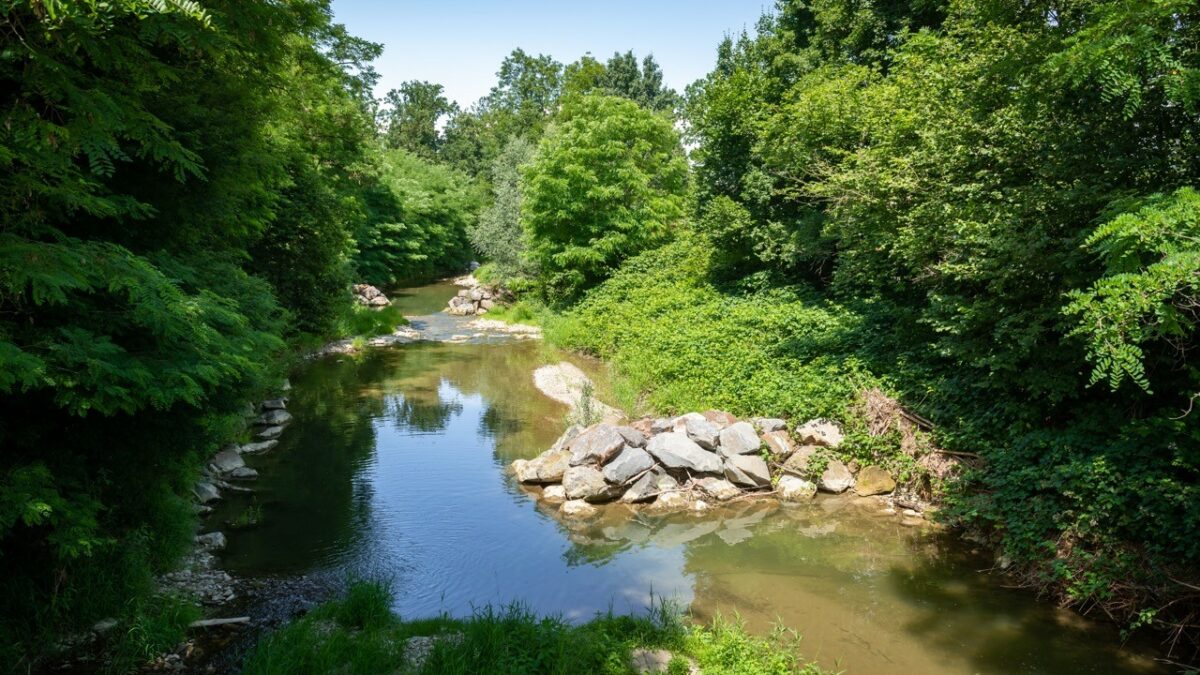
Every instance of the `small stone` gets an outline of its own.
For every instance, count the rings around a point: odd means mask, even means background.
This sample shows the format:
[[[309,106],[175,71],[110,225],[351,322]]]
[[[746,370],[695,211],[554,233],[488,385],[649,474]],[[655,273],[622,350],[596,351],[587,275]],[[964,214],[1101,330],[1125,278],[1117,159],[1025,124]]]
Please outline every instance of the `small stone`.
[[[266,427],[257,432],[255,435],[258,439],[270,440],[279,438],[283,432],[285,428],[284,426],[273,426],[269,427]]]
[[[272,449],[278,444],[278,440],[269,440],[260,442],[245,444],[238,447],[237,451],[241,454],[259,454],[264,453]]]
[[[225,548],[227,542],[225,535],[221,532],[217,531],[199,535],[195,537],[195,543],[200,547],[209,550],[221,550]]]
[[[807,501],[813,498],[817,491],[817,486],[811,482],[795,476],[789,475],[785,475],[779,478],[777,486],[779,496],[781,500],[789,502],[800,502]]]
[[[896,488],[896,482],[887,471],[875,465],[871,465],[862,469],[856,477],[855,492],[861,496],[868,496],[891,493]]]
[[[234,469],[229,475],[231,479],[244,480],[253,480],[258,478],[259,474],[254,468],[243,466]]]
[[[216,454],[212,459],[210,463],[213,468],[219,473],[227,473],[246,465],[240,454],[235,450],[227,448]]]
[[[705,477],[696,482],[702,491],[719,501],[727,501],[741,495],[741,490],[727,480],[710,477]]]
[[[838,494],[842,493],[854,486],[855,479],[845,464],[837,460],[830,460],[818,483],[818,487],[823,491]]]
[[[835,448],[843,441],[843,435],[839,427],[833,421],[822,419],[815,419],[804,424],[796,430],[795,436],[799,443],[826,447]]]
[[[276,426],[286,424],[292,420],[292,416],[285,410],[269,410],[258,417],[255,423],[265,426]]]
[[[584,427],[574,424],[567,429],[552,446],[551,450],[561,450],[567,448],[572,440],[579,436],[585,429]]]
[[[287,406],[287,398],[279,398],[266,400],[262,404],[262,408],[264,411],[269,410],[284,410]]]
[[[595,517],[600,512],[596,507],[581,499],[567,500],[560,506],[560,512],[563,517],[571,519],[585,519]]]
[[[777,418],[763,418],[759,417],[752,420],[755,426],[760,432],[765,434],[778,431],[786,431],[787,423],[785,420]]]
[[[566,496],[565,489],[560,485],[549,485],[542,491],[542,499],[549,503],[561,503],[566,501]]]
[[[761,445],[761,440],[751,424],[744,422],[738,422],[720,431],[720,446],[718,451],[725,457],[754,453],[758,452]]]
[[[674,418],[659,418],[651,421],[651,435],[655,435],[667,432],[674,431],[675,425]]]
[[[201,504],[206,504],[221,499],[220,491],[212,483],[206,482],[200,482],[195,485],[193,489],[193,493]]]
[[[647,508],[652,511],[657,512],[665,512],[687,510],[691,508],[692,504],[692,500],[682,493],[677,492],[667,492],[659,495]]]
[[[808,475],[809,471],[809,464],[811,459],[819,450],[818,446],[810,445],[805,445],[795,449],[781,467],[784,472],[804,477]]]
[[[781,458],[787,458],[795,451],[795,445],[788,433],[785,431],[776,430],[766,432],[760,437],[763,443],[767,446],[768,450],[774,457]]]
[[[564,449],[556,450],[552,448],[532,460],[516,460],[513,464],[514,471],[517,475],[518,480],[524,483],[552,483],[561,482],[566,471],[569,467],[569,461],[572,455],[570,451]],[[524,462],[518,470],[517,462]]]

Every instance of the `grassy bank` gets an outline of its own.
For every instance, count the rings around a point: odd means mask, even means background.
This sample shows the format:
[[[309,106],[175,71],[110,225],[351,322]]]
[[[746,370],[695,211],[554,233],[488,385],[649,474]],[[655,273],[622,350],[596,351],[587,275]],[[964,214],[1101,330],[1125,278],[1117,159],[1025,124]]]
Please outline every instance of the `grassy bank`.
[[[664,606],[642,617],[602,615],[578,626],[554,617],[539,617],[517,604],[503,609],[483,608],[467,619],[440,618],[406,621],[390,613],[392,598],[386,584],[361,582],[351,585],[344,599],[324,604],[305,617],[262,639],[245,661],[246,675],[268,675],[302,673],[510,673],[615,674],[632,673],[631,652],[640,648],[669,650],[673,654],[668,673],[687,673],[692,662],[708,675],[818,674],[824,671],[801,660],[797,652],[798,638],[782,630],[766,639],[750,636],[735,622],[718,620],[707,626],[693,626]],[[410,644],[410,639],[434,635],[424,650]],[[425,652],[425,657],[413,658],[416,652]]]

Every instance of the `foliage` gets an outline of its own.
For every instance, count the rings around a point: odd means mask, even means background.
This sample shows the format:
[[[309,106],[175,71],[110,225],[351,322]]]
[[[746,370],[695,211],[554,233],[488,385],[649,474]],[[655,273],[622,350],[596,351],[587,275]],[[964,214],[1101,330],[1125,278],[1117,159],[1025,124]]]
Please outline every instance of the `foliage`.
[[[464,620],[447,617],[403,621],[389,613],[391,594],[380,584],[353,583],[345,600],[328,603],[264,639],[247,658],[243,672],[251,674],[340,672],[355,673],[401,672],[440,673],[632,673],[630,651],[637,647],[674,649],[680,662],[693,657],[705,673],[750,675],[819,674],[817,666],[803,663],[795,652],[795,640],[777,639],[762,640],[748,636],[738,623],[718,619],[711,627],[686,625],[678,615],[665,606],[657,606],[645,617],[600,615],[578,626],[556,617],[539,617],[517,603],[502,609],[483,607]],[[431,647],[423,664],[418,668],[404,656],[408,638],[432,635]]]
[[[617,52],[604,64],[589,56],[585,56],[564,68],[562,92],[562,97],[599,93],[627,98],[644,108],[657,111],[673,112],[679,101],[678,94],[663,84],[663,72],[651,53],[642,58],[640,70],[638,61],[632,50],[624,53]]]
[[[665,241],[682,222],[688,170],[676,133],[669,120],[638,107],[635,103],[622,98],[593,95],[567,101],[529,164],[523,170],[522,218],[530,258],[539,268],[540,281],[548,295],[571,297],[610,275],[622,260]]]
[[[374,182],[364,194],[368,215],[356,237],[358,249],[355,262],[359,278],[377,285],[387,285],[405,281],[421,281],[464,268],[472,257],[466,235],[479,209],[479,197],[470,180],[451,168],[422,159],[403,150],[381,150],[375,170]]]
[[[389,90],[383,101],[387,107],[382,115],[382,123],[384,127],[383,140],[388,147],[401,148],[428,159],[435,158],[443,139],[438,134],[437,124],[440,118],[457,113],[457,106],[443,95],[443,85],[414,80],[403,83],[398,89]]]
[[[501,280],[529,274],[534,270],[529,270],[521,218],[522,191],[520,183],[520,170],[532,157],[535,145],[522,136],[511,139],[492,165],[491,181],[493,192],[493,203],[482,212],[477,223],[469,231],[471,244],[491,265],[493,273]]]

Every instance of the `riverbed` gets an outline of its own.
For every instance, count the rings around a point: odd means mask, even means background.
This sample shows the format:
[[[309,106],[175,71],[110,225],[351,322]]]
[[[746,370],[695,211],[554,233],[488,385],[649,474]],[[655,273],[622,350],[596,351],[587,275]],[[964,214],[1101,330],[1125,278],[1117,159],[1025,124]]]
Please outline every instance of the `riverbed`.
[[[232,497],[211,516],[214,523],[230,520],[250,506],[262,513],[258,526],[229,532],[222,566],[240,576],[343,575],[389,579],[396,593],[396,612],[407,618],[468,614],[484,606],[521,602],[536,611],[583,621],[601,611],[642,612],[651,602],[673,602],[702,620],[737,614],[755,631],[768,632],[777,622],[801,634],[803,655],[848,673],[1160,673],[1149,649],[1119,646],[1117,631],[1003,586],[1003,578],[982,572],[993,565],[991,558],[928,527],[913,527],[887,512],[882,500],[822,495],[801,507],[756,502],[657,519],[615,508],[597,523],[568,527],[518,485],[506,469],[511,460],[536,457],[564,431],[567,409],[534,389],[531,372],[543,364],[572,360],[606,389],[604,365],[533,342],[487,337],[457,342],[425,341],[318,359],[294,374],[289,409],[295,419],[272,452],[249,461],[261,473],[253,494]],[[392,293],[393,301],[436,335],[469,334],[464,319],[437,313],[457,289],[447,283]]]

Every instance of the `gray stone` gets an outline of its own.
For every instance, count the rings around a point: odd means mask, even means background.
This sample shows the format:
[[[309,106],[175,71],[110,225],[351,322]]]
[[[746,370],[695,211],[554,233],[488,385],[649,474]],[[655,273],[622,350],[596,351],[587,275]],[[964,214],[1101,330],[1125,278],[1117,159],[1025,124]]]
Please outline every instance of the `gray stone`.
[[[763,433],[760,438],[767,448],[771,455],[778,458],[786,458],[790,456],[795,449],[795,445],[791,438],[786,431],[781,431],[777,430]]]
[[[719,439],[721,432],[721,428],[716,424],[706,419],[686,418],[684,428],[686,435],[703,448],[714,451],[719,443]]]
[[[777,486],[780,499],[789,502],[798,502],[807,501],[813,498],[817,491],[817,486],[811,482],[792,475],[785,475],[780,477]]]
[[[659,491],[657,484],[657,476],[648,473],[637,480],[627,489],[619,501],[626,503],[635,503],[649,500],[655,494]]]
[[[674,490],[679,489],[680,485],[678,481],[673,477],[664,472],[656,475],[655,478],[654,484],[657,490],[660,491]]]
[[[610,424],[599,424],[583,432],[569,444],[571,453],[570,466],[576,466],[595,463],[603,464],[613,458],[626,444],[624,437],[617,431],[616,427]]]
[[[710,477],[705,477],[696,482],[702,491],[719,501],[727,501],[741,495],[741,490],[727,480]]]
[[[615,428],[619,434],[625,439],[625,443],[629,446],[640,448],[645,447],[647,440],[646,436],[640,431],[630,426],[620,426]]]
[[[654,462],[650,455],[643,449],[637,447],[625,446],[623,450],[605,466],[602,472],[605,479],[610,483],[617,485],[624,485],[643,472],[653,467]]]
[[[246,480],[253,480],[258,478],[259,474],[255,469],[246,466],[242,466],[234,469],[228,474],[231,479]]]
[[[673,431],[675,425],[674,418],[659,418],[652,421],[651,426],[651,434],[658,434],[666,432]]]
[[[237,451],[242,454],[259,454],[264,453],[272,449],[278,444],[278,440],[268,440],[260,442],[245,444],[238,447]]]
[[[782,465],[782,469],[785,473],[789,473],[803,477],[807,476],[809,472],[809,464],[811,459],[820,449],[814,445],[805,445],[796,449],[792,453]]]
[[[292,420],[292,416],[286,410],[271,410],[262,414],[256,421],[257,424],[265,426],[274,426],[287,424]]]
[[[382,295],[376,297],[369,300],[368,305],[372,307],[379,307],[391,305],[389,299]]]
[[[482,311],[489,311],[495,307],[496,305],[495,301],[489,298],[485,298],[480,301],[479,306]]]
[[[673,421],[672,431],[686,433],[686,425],[689,420],[702,421],[707,421],[701,413],[689,412],[674,418]]]
[[[665,432],[653,437],[647,445],[647,451],[666,467],[674,469],[686,469],[700,473],[719,473],[723,464],[717,455],[702,448],[683,433],[675,432]]]
[[[681,492],[674,491],[661,494],[653,501],[646,507],[653,512],[666,512],[686,510],[692,508],[692,500]]]
[[[518,481],[528,483],[554,483],[562,481],[564,475],[568,468],[571,455],[570,451],[552,449],[543,453],[536,458],[525,463],[521,470],[517,470]]]
[[[727,479],[738,485],[753,487],[762,487],[770,485],[770,473],[768,465],[762,458],[754,455],[734,455],[726,458],[724,465],[724,472]]]
[[[245,463],[240,454],[235,450],[229,449],[225,449],[215,455],[210,462],[211,466],[219,473],[227,473],[232,471],[237,468],[244,467]]]
[[[891,493],[896,488],[896,482],[887,471],[875,465],[869,465],[861,470],[856,477],[855,492],[860,496],[868,496]]]
[[[193,489],[193,493],[200,503],[205,504],[221,499],[220,491],[212,483],[206,482],[198,482]]]
[[[270,399],[263,402],[262,407],[263,410],[284,410],[287,406],[287,398],[280,398]]]
[[[572,500],[582,499],[589,502],[600,502],[612,500],[616,495],[612,487],[607,484],[602,473],[598,469],[588,466],[569,467],[564,475],[562,483],[567,499]]]
[[[581,499],[575,499],[564,502],[560,508],[560,512],[565,518],[574,519],[585,519],[595,517],[600,512],[596,507]]]
[[[761,433],[768,433],[778,431],[786,431],[787,423],[785,420],[777,418],[754,418],[752,421]]]
[[[842,432],[833,421],[822,419],[813,419],[796,429],[795,436],[799,443],[825,447],[836,448],[843,440]]]
[[[270,440],[279,438],[283,432],[285,428],[284,426],[272,426],[263,428],[255,434],[258,439]]]
[[[221,532],[211,532],[199,535],[195,537],[195,543],[200,547],[209,550],[223,550],[227,544],[225,535]]]
[[[738,422],[720,431],[720,443],[719,452],[725,457],[748,454],[757,453],[761,445],[761,441],[753,426],[747,422]]]
[[[837,494],[844,492],[854,486],[856,480],[845,464],[837,460],[830,460],[818,483],[819,490]]]
[[[572,440],[579,436],[585,429],[582,425],[573,424],[562,434],[552,447],[551,450],[561,450],[567,448]]]

